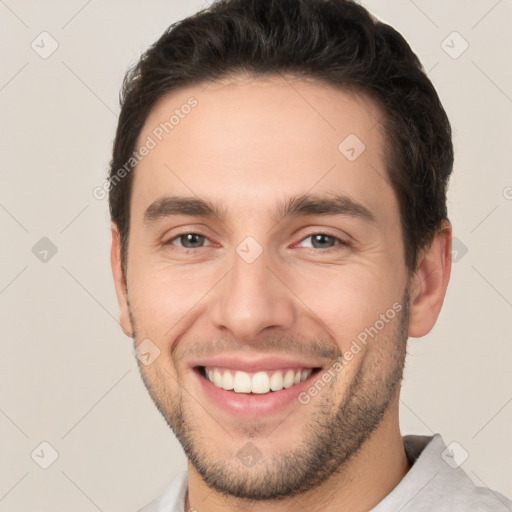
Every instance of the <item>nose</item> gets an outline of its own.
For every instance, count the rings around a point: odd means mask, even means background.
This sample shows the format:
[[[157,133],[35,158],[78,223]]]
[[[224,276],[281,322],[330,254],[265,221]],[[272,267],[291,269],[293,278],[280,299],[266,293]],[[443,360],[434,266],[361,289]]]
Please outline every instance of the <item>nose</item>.
[[[255,261],[249,263],[235,253],[232,269],[216,289],[217,296],[213,307],[212,320],[216,328],[227,329],[241,342],[252,342],[263,330],[277,329],[282,330],[291,328],[296,318],[296,312],[293,293],[286,284],[286,277],[275,268],[271,268],[269,259],[264,251]]]

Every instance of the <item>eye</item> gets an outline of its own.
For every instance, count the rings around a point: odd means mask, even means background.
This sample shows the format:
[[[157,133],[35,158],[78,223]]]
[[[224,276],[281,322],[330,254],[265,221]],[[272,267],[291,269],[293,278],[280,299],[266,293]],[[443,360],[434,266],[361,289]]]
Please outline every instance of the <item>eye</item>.
[[[185,249],[195,249],[203,247],[207,239],[206,237],[197,233],[183,233],[176,236],[165,243],[165,245],[176,245],[180,246]],[[177,244],[173,243],[176,241],[180,242]]]
[[[350,244],[333,235],[326,233],[314,233],[302,239],[301,244],[308,240],[312,241],[305,247],[308,247],[317,250],[327,249],[328,250],[338,245],[346,246]],[[322,251],[327,252],[329,251]]]

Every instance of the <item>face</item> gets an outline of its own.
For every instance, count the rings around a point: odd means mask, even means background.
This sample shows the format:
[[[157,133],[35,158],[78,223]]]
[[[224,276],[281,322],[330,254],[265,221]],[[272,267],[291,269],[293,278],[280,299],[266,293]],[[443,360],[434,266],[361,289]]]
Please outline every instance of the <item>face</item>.
[[[122,309],[122,325],[151,356],[139,362],[140,372],[153,400],[181,442],[193,467],[212,488],[234,496],[256,499],[274,498],[300,493],[320,483],[356,454],[370,434],[394,415],[403,366],[408,322],[408,284],[398,206],[384,167],[384,141],[377,108],[369,99],[325,86],[276,77],[252,79],[240,78],[175,91],[161,100],[151,112],[140,135],[137,149],[151,138],[156,144],[134,170],[126,280],[126,303]],[[176,112],[172,129],[161,137],[162,125]]]

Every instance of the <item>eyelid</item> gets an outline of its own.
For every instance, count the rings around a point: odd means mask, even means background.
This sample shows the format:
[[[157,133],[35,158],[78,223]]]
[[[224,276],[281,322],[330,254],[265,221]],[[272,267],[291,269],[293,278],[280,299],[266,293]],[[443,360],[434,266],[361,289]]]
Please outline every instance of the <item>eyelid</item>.
[[[162,245],[166,246],[167,245],[172,245],[185,250],[196,250],[216,245],[214,242],[210,241],[209,237],[196,230],[187,230],[189,231],[184,231],[176,234],[170,237],[171,238],[166,238]],[[205,239],[206,244],[201,247],[194,249],[188,248],[181,245],[175,245],[173,242],[178,239],[189,234],[199,235]]]
[[[166,230],[159,238],[160,243],[164,245],[177,238],[189,234],[195,234],[200,235],[210,240],[211,230],[204,224],[200,224],[194,223],[192,224],[188,223],[175,226],[170,229]],[[208,232],[210,234],[205,234]]]
[[[165,236],[161,246],[171,245],[188,251],[196,251],[199,249],[219,245],[211,241],[209,237],[198,229],[191,228],[173,234],[169,237]],[[337,243],[332,247],[326,248],[325,249],[312,247],[306,248],[316,252],[321,252],[325,253],[334,250],[340,246],[350,246],[351,242],[325,228],[319,228],[311,230],[302,236],[299,241],[293,244],[292,247],[297,245],[309,238],[310,238],[316,235],[325,235],[334,239]],[[193,234],[201,236],[205,239],[206,245],[196,248],[188,248],[172,243],[176,240],[189,234]],[[348,234],[346,238],[351,238]]]
[[[355,239],[348,233],[340,229],[336,228],[328,227],[324,225],[315,225],[311,225],[305,226],[295,232],[294,236],[299,236],[299,242],[310,236],[321,234],[330,236],[348,244]]]
[[[324,228],[325,229],[320,229],[310,232],[301,238],[295,245],[299,244],[305,240],[312,237],[316,235],[325,235],[330,237],[334,239],[338,243],[331,247],[324,249],[311,247],[307,247],[307,249],[317,252],[322,252],[324,253],[332,251],[341,246],[350,246],[351,244],[349,241],[334,233],[329,230]]]

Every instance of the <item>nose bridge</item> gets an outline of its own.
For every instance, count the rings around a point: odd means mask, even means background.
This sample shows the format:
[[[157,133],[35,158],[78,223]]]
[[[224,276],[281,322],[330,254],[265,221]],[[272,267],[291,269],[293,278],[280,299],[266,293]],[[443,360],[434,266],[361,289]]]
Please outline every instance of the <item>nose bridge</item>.
[[[274,274],[271,255],[260,246],[256,247],[253,241],[247,240],[238,246],[232,260],[232,269],[224,281],[216,306],[213,320],[217,327],[228,328],[238,339],[248,341],[255,337],[263,330],[269,327],[290,328],[294,321],[295,313],[291,295],[287,289]]]

